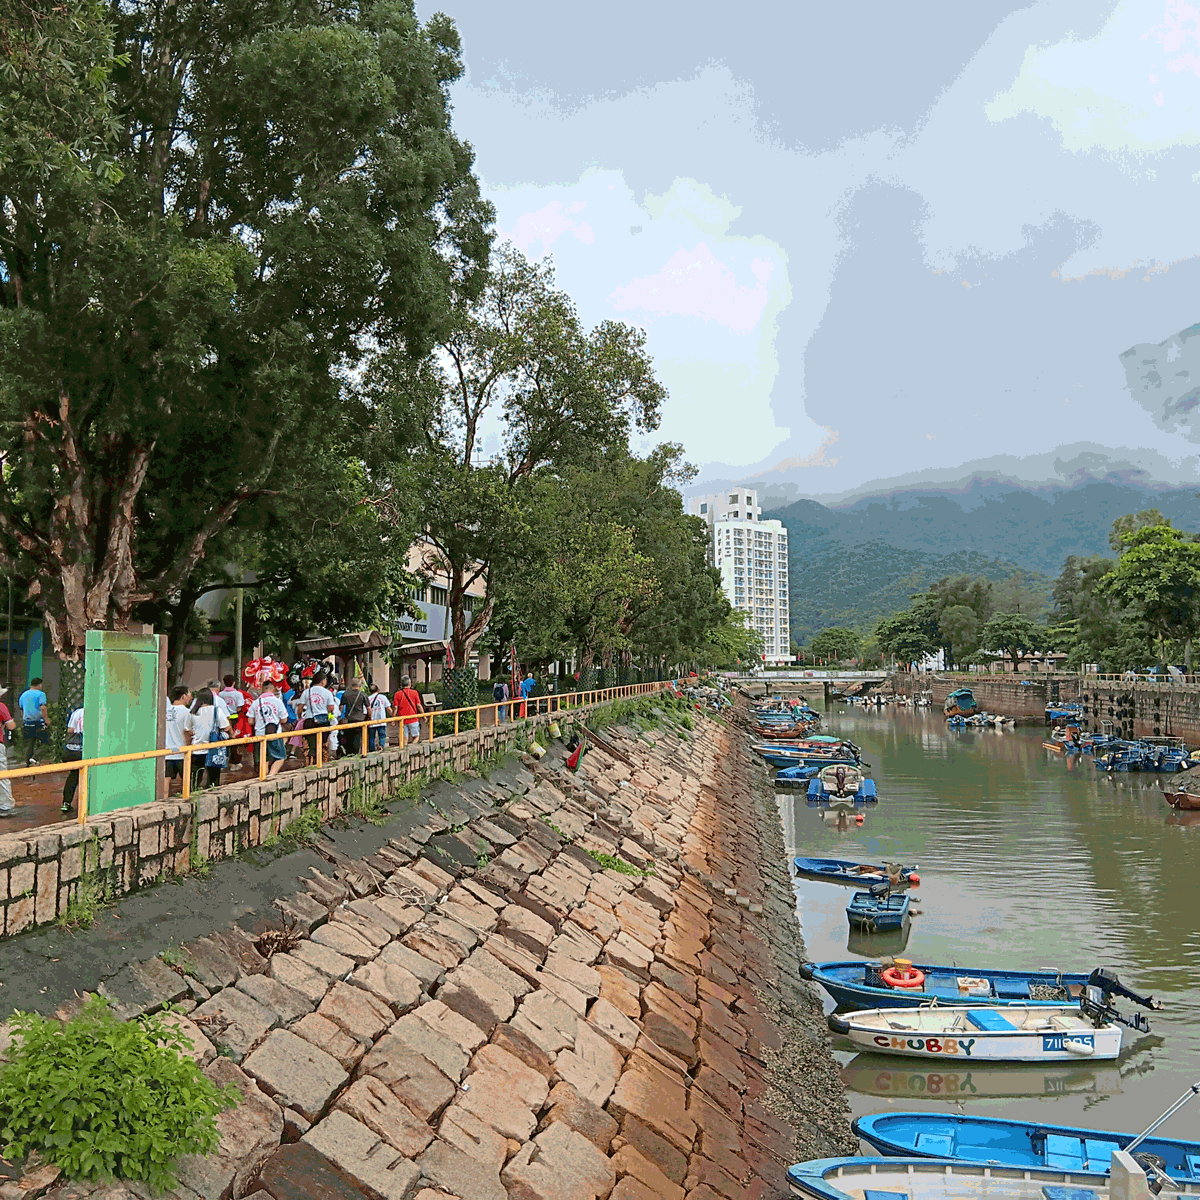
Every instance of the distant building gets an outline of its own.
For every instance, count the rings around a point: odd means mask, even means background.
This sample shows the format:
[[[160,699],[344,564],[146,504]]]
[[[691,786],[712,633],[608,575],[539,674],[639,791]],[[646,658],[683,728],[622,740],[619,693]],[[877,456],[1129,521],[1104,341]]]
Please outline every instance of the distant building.
[[[784,663],[792,661],[789,620],[787,531],[779,520],[763,521],[756,490],[735,487],[724,493],[690,498],[688,504],[689,512],[705,521],[711,530],[710,563],[720,569],[723,591],[734,607],[750,614],[751,624],[763,637],[764,660],[769,663]]]

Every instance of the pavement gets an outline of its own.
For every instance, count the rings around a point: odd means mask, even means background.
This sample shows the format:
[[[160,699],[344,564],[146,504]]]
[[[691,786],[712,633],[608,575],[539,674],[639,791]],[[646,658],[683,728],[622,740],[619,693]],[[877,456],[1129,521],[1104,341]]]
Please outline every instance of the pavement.
[[[87,991],[99,990],[129,1019],[175,1002],[205,1074],[241,1087],[243,1102],[217,1119],[222,1145],[213,1156],[180,1160],[178,1200],[338,1198],[384,1200],[760,1199],[786,1194],[785,1168],[801,1158],[854,1151],[844,1094],[827,1042],[819,999],[796,973],[802,950],[772,788],[739,733],[701,717],[696,731],[609,729],[572,775],[558,745],[541,762],[510,763],[485,778],[439,784],[412,810],[395,813],[385,827],[329,829],[316,850],[215,865],[209,880],[169,884],[125,899],[86,934],[34,933],[0,947],[3,1004],[70,1015]],[[67,1185],[44,1165],[0,1187],[0,1199],[117,1200],[149,1195],[138,1185]]]

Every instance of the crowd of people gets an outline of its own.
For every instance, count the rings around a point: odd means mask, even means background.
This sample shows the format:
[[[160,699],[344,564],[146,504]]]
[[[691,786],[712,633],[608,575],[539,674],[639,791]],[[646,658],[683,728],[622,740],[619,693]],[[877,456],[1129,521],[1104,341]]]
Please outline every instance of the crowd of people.
[[[192,790],[219,785],[223,773],[244,771],[247,757],[257,774],[260,752],[265,755],[267,775],[276,775],[290,759],[303,767],[316,760],[318,738],[323,738],[322,760],[364,753],[364,728],[328,729],[337,725],[365,723],[365,754],[380,752],[389,744],[388,718],[400,716],[405,743],[421,741],[423,722],[432,737],[432,718],[408,675],[402,676],[399,688],[389,697],[380,685],[357,676],[344,683],[327,667],[305,678],[295,671],[282,683],[264,679],[259,687],[242,687],[231,673],[196,689],[181,683],[171,689],[165,705],[165,766],[168,794],[182,789],[187,747],[214,744],[208,750],[191,754]],[[18,697],[15,715],[3,701],[9,690],[0,685],[0,771],[8,769],[19,717],[25,766],[35,766],[42,751],[50,752],[48,698],[38,677]],[[507,680],[496,680],[492,692],[499,722],[523,719],[536,703],[529,700],[537,685],[532,671],[512,688]],[[84,747],[84,707],[79,704],[67,714],[61,760],[81,761]],[[64,814],[75,810],[79,771],[68,771],[63,783],[61,809]],[[22,807],[14,803],[10,779],[0,779],[0,818],[18,815]],[[225,746],[219,743],[253,735],[267,740],[246,745]]]

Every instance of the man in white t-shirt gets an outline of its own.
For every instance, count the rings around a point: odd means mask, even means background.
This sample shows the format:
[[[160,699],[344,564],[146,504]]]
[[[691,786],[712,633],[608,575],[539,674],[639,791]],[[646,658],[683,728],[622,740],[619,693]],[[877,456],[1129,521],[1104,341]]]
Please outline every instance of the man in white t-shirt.
[[[383,690],[378,684],[373,684],[368,703],[370,718],[374,721],[383,721],[390,714],[392,706]],[[387,744],[387,726],[382,724],[368,726],[367,753],[383,749]]]
[[[172,689],[168,703],[165,733],[165,748],[179,753],[168,754],[165,759],[165,767],[168,795],[171,791],[171,781],[179,778],[181,792],[184,766],[184,757],[182,750],[186,742],[185,732],[192,696],[187,685],[179,684]]]
[[[336,707],[336,699],[333,693],[326,688],[327,675],[322,672],[314,677],[311,685],[305,694],[305,716],[304,725],[306,729],[321,728],[327,727],[331,723]],[[315,762],[315,737],[313,741],[312,755]]]
[[[62,755],[63,761],[80,761],[83,756],[84,710],[81,703],[73,709],[69,715],[66,728],[66,734]],[[61,811],[66,814],[73,810],[79,775],[79,771],[75,770],[68,773],[63,786]]]
[[[278,697],[275,684],[269,681],[264,683],[262,693],[251,703],[247,715],[249,720],[253,722],[255,735],[260,736],[278,732],[287,720],[287,712],[283,703]],[[283,738],[270,738],[265,743],[268,766],[267,775],[275,775],[281,770],[286,756]]]

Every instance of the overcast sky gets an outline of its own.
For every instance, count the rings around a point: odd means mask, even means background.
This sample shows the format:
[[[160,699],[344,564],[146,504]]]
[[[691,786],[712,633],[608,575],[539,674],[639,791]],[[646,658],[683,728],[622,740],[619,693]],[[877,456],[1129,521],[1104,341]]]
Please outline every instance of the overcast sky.
[[[498,212],[500,232],[529,256],[553,255],[559,280],[591,323],[611,316],[646,327],[660,375],[672,392],[659,436],[683,442],[691,460],[714,474],[794,460],[807,490],[819,493],[924,467],[949,467],[990,454],[1032,454],[1081,440],[1154,449],[1174,459],[1195,455],[1200,432],[1131,397],[1120,355],[1137,343],[1162,343],[1200,318],[1200,0],[1052,0],[1022,5],[1001,0],[745,4],[614,0],[601,8],[532,0],[448,0],[440,5],[459,23],[470,75],[454,92],[456,128],[475,145],[479,173]]]

